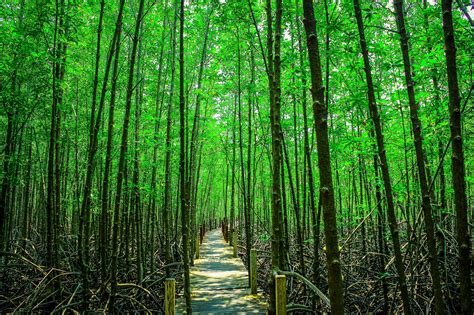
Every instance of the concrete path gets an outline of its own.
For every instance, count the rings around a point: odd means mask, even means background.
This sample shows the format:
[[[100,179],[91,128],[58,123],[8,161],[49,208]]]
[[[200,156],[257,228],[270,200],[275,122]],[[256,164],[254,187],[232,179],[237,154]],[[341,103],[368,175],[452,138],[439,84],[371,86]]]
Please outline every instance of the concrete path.
[[[214,230],[207,233],[201,246],[200,259],[195,260],[195,266],[190,268],[191,278],[192,304],[193,314],[266,314],[266,303],[261,294],[257,295],[251,295],[248,286],[248,276],[247,271],[240,258],[232,258],[232,248],[224,242],[222,234],[220,230]],[[185,314],[184,298],[180,298],[177,302],[177,314]]]

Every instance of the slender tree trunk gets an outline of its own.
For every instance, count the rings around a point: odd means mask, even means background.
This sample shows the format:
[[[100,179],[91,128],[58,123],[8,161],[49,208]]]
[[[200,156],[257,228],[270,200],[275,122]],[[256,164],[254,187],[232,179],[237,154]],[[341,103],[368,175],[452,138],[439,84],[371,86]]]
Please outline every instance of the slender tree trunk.
[[[400,105],[400,110],[401,122],[403,134],[404,169],[405,173],[404,175],[406,182],[406,194],[405,213],[407,224],[407,231],[410,236],[412,229],[411,219],[410,213],[412,206],[412,201],[410,184],[409,161],[409,149],[407,145],[407,139],[403,109]],[[413,224],[415,223],[412,217]],[[414,232],[413,235],[417,235]]]
[[[179,16],[180,20],[179,40],[179,70],[180,74],[179,81],[180,105],[180,164],[179,168],[180,172],[180,199],[182,215],[183,254],[184,276],[184,295],[186,303],[186,314],[192,314],[189,265],[190,263],[190,246],[189,193],[187,185],[187,178],[186,173],[187,167],[186,156],[187,146],[185,136],[185,112],[184,79],[184,21],[185,17],[184,10],[184,0],[180,0],[180,12]]]
[[[395,210],[389,168],[386,155],[384,139],[381,126],[380,118],[376,102],[371,69],[367,47],[361,9],[359,0],[354,0],[354,7],[359,31],[360,43],[364,61],[364,67],[368,92],[369,105],[370,115],[373,122],[378,150],[378,155],[380,159],[380,165],[382,172],[382,177],[384,184],[390,230],[393,242],[393,246],[395,257],[395,265],[398,276],[398,280],[402,298],[404,312],[411,315],[410,301],[406,282],[405,271],[402,258],[398,226]],[[382,222],[381,208],[378,208],[379,212],[379,226],[384,223]],[[376,176],[378,173],[377,168],[375,164]],[[379,229],[379,238],[383,237],[382,236]]]
[[[443,213],[447,210],[446,191],[446,179],[445,175],[443,158],[444,154],[444,145],[441,139],[441,137],[438,141],[438,155],[440,166],[440,170],[439,174],[440,178],[440,198],[439,196],[441,212]]]
[[[143,232],[142,229],[142,213],[140,189],[140,165],[139,161],[140,131],[140,109],[142,94],[142,86],[143,84],[141,79],[142,73],[142,67],[141,63],[142,55],[142,45],[141,34],[139,34],[139,41],[137,55],[137,67],[136,74],[137,82],[135,98],[135,117],[134,140],[133,176],[132,183],[133,188],[132,197],[132,206],[134,210],[133,212],[135,220],[135,237],[137,256],[136,255],[137,275],[138,284],[142,282],[144,275],[144,264],[143,260],[142,237]]]
[[[300,182],[299,156],[298,152],[299,144],[298,140],[299,136],[298,115],[296,94],[297,88],[293,94],[292,92],[293,122],[293,128],[294,150],[294,158],[295,180],[295,212],[297,228],[297,234],[300,234],[301,241],[300,250],[300,256],[301,272],[304,277],[306,273],[305,269],[303,253],[303,234],[301,228],[301,223]],[[292,84],[295,85],[295,79],[296,78],[292,77]],[[294,47],[294,39],[292,35],[292,47]],[[298,207],[298,213],[296,216],[296,210]],[[294,22],[299,23],[296,18]],[[306,293],[306,286],[303,292]],[[294,70],[294,64],[293,67]]]
[[[128,77],[125,111],[123,126],[117,177],[117,186],[116,190],[112,238],[112,252],[111,275],[111,295],[109,309],[113,312],[115,309],[115,304],[116,300],[118,279],[117,280],[118,250],[118,235],[120,223],[120,210],[122,198],[122,189],[125,166],[125,161],[128,144],[128,131],[130,119],[131,105],[131,101],[133,93],[134,70],[138,43],[144,8],[144,0],[140,0],[138,13],[136,20],[132,44],[132,51],[130,57],[130,65]]]
[[[403,9],[403,0],[394,1],[398,31],[400,35],[400,42],[403,58],[406,83],[410,108],[410,112],[414,136],[414,143],[420,184],[422,197],[422,207],[424,218],[428,243],[428,247],[430,267],[430,273],[432,278],[436,312],[438,314],[444,313],[445,308],[438,263],[434,224],[432,216],[432,209],[431,205],[429,187],[427,179],[426,168],[422,143],[422,131],[421,122],[418,116],[418,105],[415,99],[414,84],[410,62],[407,31],[405,25],[405,19]]]
[[[298,248],[299,253],[298,253],[300,264],[300,272],[304,277],[306,274],[304,256],[303,232],[301,226],[301,215],[300,192],[300,180],[299,159],[298,150],[299,144],[298,137],[298,118],[296,93],[297,89],[294,90],[296,91],[292,93],[293,121],[294,156],[295,184],[292,183],[291,175],[291,171],[289,163],[288,150],[285,144],[284,151],[285,161],[287,165],[290,182],[290,186],[292,197],[295,213],[296,228]],[[294,23],[300,24],[295,14],[295,19],[291,23],[292,27],[294,27]],[[293,50],[295,45],[293,33],[292,32],[291,43]],[[295,85],[295,77],[292,77],[292,85]],[[299,25],[298,28],[298,42],[300,39],[299,34],[300,36]],[[304,287],[303,294],[306,294],[306,287]],[[292,66],[294,72],[296,61]],[[300,58],[301,54],[299,54]]]
[[[18,107],[17,100],[18,63],[19,61],[18,51],[13,52],[13,60],[12,64],[14,68],[10,78],[11,89],[8,101],[4,103],[7,119],[7,123],[5,139],[5,145],[3,148],[3,171],[0,189],[0,251],[8,251],[9,233],[9,228],[7,222],[8,217],[12,216],[13,209],[10,208],[9,204],[11,200],[10,196],[12,179],[11,168],[14,160],[15,134],[14,136],[16,109]],[[25,3],[20,1],[20,16],[23,16]],[[23,18],[19,18],[18,28],[21,29],[23,25]],[[0,84],[0,90],[3,90],[3,84]]]
[[[202,80],[205,63],[207,59],[207,53],[208,37],[210,25],[210,17],[212,10],[208,12],[203,45],[197,83],[197,87],[198,93],[196,97],[196,104],[192,130],[190,148],[189,167],[187,179],[188,183],[187,184],[189,192],[191,223],[190,229],[191,237],[191,246],[190,263],[194,266],[195,240],[197,234],[196,221],[196,205],[193,201],[194,192],[198,190],[197,183],[198,179],[196,175],[196,162],[197,148],[199,140],[200,124],[201,117],[200,116],[201,94]]]
[[[62,0],[60,6],[60,27],[59,32],[60,34],[58,46],[59,48],[58,52],[57,75],[58,80],[57,99],[57,104],[58,108],[56,120],[56,126],[55,145],[54,149],[55,153],[54,168],[54,188],[55,192],[54,213],[54,246],[53,253],[55,257],[56,264],[54,266],[61,269],[60,262],[59,251],[61,239],[59,236],[62,230],[61,223],[62,214],[61,185],[61,173],[62,175],[61,160],[62,155],[61,152],[61,130],[62,112],[64,92],[64,78],[66,62],[67,48],[67,41],[69,18],[67,15],[67,6],[65,0]],[[61,296],[60,280],[55,278],[55,284],[57,292],[57,296],[60,300]]]
[[[24,194],[23,215],[23,229],[22,234],[24,239],[23,243],[23,247],[26,248],[26,242],[30,236],[30,228],[29,230],[31,213],[30,200],[34,200],[34,198],[31,198],[30,193],[32,192],[31,185],[31,172],[33,163],[32,159],[32,155],[33,141],[32,142],[33,135],[33,131],[30,131],[29,140],[28,153],[27,168],[25,178],[26,183],[25,184]]]
[[[236,132],[237,110],[237,103],[238,102],[234,101],[233,117],[232,130],[232,160],[231,189],[230,213],[230,245],[234,245],[234,240],[233,236],[235,232],[235,178],[236,168],[235,170],[236,152]]]
[[[101,261],[101,277],[104,285],[108,274],[107,268],[109,257],[109,249],[107,244],[109,243],[109,233],[108,229],[109,223],[109,217],[108,213],[110,209],[109,184],[109,180],[112,164],[112,148],[114,124],[115,103],[116,99],[119,69],[121,38],[122,19],[117,19],[117,38],[116,40],[114,61],[111,88],[107,134],[106,154],[102,189],[101,220],[100,219],[99,237],[100,241],[99,246]],[[123,1],[121,3],[122,6]]]
[[[57,244],[58,240],[57,229],[57,224],[60,208],[59,195],[58,193],[60,185],[58,181],[59,149],[60,123],[62,96],[62,86],[61,63],[65,52],[63,48],[64,24],[64,0],[56,0],[55,26],[53,55],[55,59],[53,63],[53,100],[51,120],[48,161],[48,183],[46,208],[47,216],[47,267],[58,267],[58,248]]]
[[[469,231],[468,212],[468,208],[465,179],[466,175],[462,136],[462,121],[459,90],[457,76],[456,51],[452,12],[452,0],[442,0],[443,27],[447,74],[448,79],[450,126],[452,146],[452,174],[455,199],[454,201],[455,205],[457,225],[457,235],[459,255],[458,261],[459,265],[460,298],[461,302],[461,310],[462,314],[468,314],[472,312],[471,285],[471,244]]]
[[[109,53],[102,90],[99,112],[97,118],[97,125],[95,121],[97,97],[98,83],[100,56],[102,27],[105,2],[102,0],[100,4],[99,25],[98,23],[95,63],[95,68],[93,84],[92,101],[89,135],[89,145],[88,160],[83,200],[81,211],[80,224],[80,232],[78,236],[78,251],[82,275],[83,297],[83,306],[87,311],[89,302],[89,258],[89,240],[91,195],[94,167],[94,160],[97,149],[97,141],[100,124],[102,110],[105,99],[105,93],[110,65],[110,61],[113,55],[112,51],[115,47],[116,33],[114,34],[114,38],[111,45],[111,50]]]
[[[80,211],[81,207],[80,200],[80,185],[79,160],[79,112],[78,114],[79,106],[79,79],[76,82],[76,108],[74,111],[74,119],[75,123],[74,128],[75,141],[74,146],[74,153],[75,165],[74,174],[75,188],[74,197],[75,197],[73,213],[72,222],[71,233],[78,236],[79,232]],[[77,249],[79,250],[79,246]]]
[[[171,251],[171,244],[170,240],[171,228],[172,197],[171,192],[171,139],[173,103],[175,74],[176,46],[176,28],[178,12],[178,8],[175,9],[174,20],[171,32],[170,44],[171,46],[171,76],[169,98],[167,108],[166,148],[165,159],[165,186],[164,197],[163,218],[165,245],[165,264],[167,265],[172,262]],[[169,266],[166,269],[166,275],[171,277],[171,272]]]
[[[364,165],[362,157],[359,153],[358,157],[359,171],[359,205],[358,209],[359,221],[361,220],[362,221],[361,232],[362,252],[365,253],[367,252],[367,242],[365,241],[367,236],[366,233],[366,226],[364,218],[365,217],[364,206],[364,199],[363,178],[363,174],[365,167],[365,163]],[[366,256],[366,261],[368,264],[368,256]],[[359,129],[359,135],[357,136],[361,137],[360,131]]]
[[[298,255],[300,266],[301,274],[304,275],[305,273],[304,252],[303,243],[303,238],[301,228],[301,221],[300,206],[296,191],[294,182],[293,181],[293,177],[291,171],[291,166],[289,160],[288,154],[288,150],[284,138],[283,139],[283,145],[284,159],[287,167],[289,183],[290,187],[290,191],[295,213],[296,227],[296,231],[298,251]]]
[[[324,215],[327,256],[329,295],[331,303],[331,310],[333,314],[344,314],[343,284],[341,271],[340,252],[338,242],[335,201],[332,180],[327,119],[328,111],[324,97],[324,89],[322,85],[322,79],[321,66],[313,5],[312,0],[303,0],[304,18],[304,23],[306,34],[311,76],[312,82],[311,87],[311,91],[313,102],[313,112],[315,123],[320,181],[320,196]]]
[[[382,196],[379,183],[375,187],[376,193],[375,191],[377,206],[377,243],[379,252],[381,253],[379,261],[380,266],[379,267],[382,274],[386,273],[385,269],[386,263],[386,247],[384,243],[384,238],[385,228],[384,230],[385,223],[384,216],[382,208]],[[384,301],[384,313],[388,314],[389,310],[388,289],[386,277],[381,277],[382,286]],[[379,166],[378,158],[377,154],[374,154],[374,159],[373,163],[374,165],[375,175],[377,184],[379,180]],[[374,147],[374,153],[376,150]]]
[[[245,245],[247,260],[247,267],[249,284],[250,286],[250,262],[251,238],[250,234],[249,209],[247,201],[248,191],[247,182],[245,172],[245,165],[243,153],[243,126],[242,107],[241,96],[242,92],[241,83],[241,59],[240,40],[239,31],[237,28],[237,99],[238,109],[239,141],[239,150],[241,177],[241,183],[243,207],[244,221],[245,236],[246,246]]]
[[[272,150],[272,186],[271,190],[272,228],[272,270],[285,269],[287,264],[284,240],[282,236],[284,229],[282,207],[282,194],[280,177],[282,160],[282,134],[280,121],[281,95],[280,79],[281,77],[281,62],[280,49],[281,45],[282,5],[282,0],[276,0],[275,19],[275,30],[273,33],[273,22],[271,4],[271,0],[266,0],[267,24],[267,50],[269,90],[270,96],[270,115],[272,142],[271,146]],[[269,314],[275,314],[275,309],[276,295],[275,289],[273,271],[270,274],[270,297]]]
[[[58,79],[56,61],[54,61],[52,66],[53,70],[53,74],[52,91],[53,95],[51,117],[51,122],[48,153],[48,162],[47,166],[48,170],[48,174],[46,210],[46,215],[47,225],[46,229],[47,253],[47,257],[46,262],[47,266],[51,267],[55,264],[53,251],[54,235],[54,221],[53,217],[54,205],[54,163],[55,153],[54,148],[56,140],[56,118],[58,109],[57,108],[57,81]],[[58,44],[59,15],[58,0],[56,0],[55,26],[54,37],[54,47],[53,56],[56,60],[57,56]]]
[[[249,277],[249,288],[250,286],[250,252],[252,248],[253,244],[252,226],[252,195],[251,190],[252,175],[251,168],[252,146],[252,96],[251,91],[249,91],[248,106],[247,137],[247,170],[247,182],[245,186],[246,188],[246,213],[245,211],[246,217],[245,218],[246,224],[245,228],[246,232],[246,239],[247,257]],[[251,61],[251,77],[250,86],[253,86],[254,82],[254,70],[253,49],[254,48],[250,47]]]
[[[155,249],[156,243],[155,234],[155,230],[158,225],[159,220],[157,218],[157,201],[158,197],[157,180],[158,158],[158,148],[160,141],[159,134],[165,96],[164,89],[167,77],[165,75],[165,83],[162,84],[165,38],[167,32],[169,12],[166,8],[165,16],[162,23],[162,31],[160,43],[159,63],[158,68],[157,86],[154,117],[155,119],[153,139],[154,139],[153,152],[153,162],[150,187],[151,187],[150,201],[146,235],[147,239],[146,244],[150,244],[151,248],[149,253],[150,257],[151,273],[155,273]],[[162,219],[164,244],[165,258],[165,266],[169,263],[169,256],[167,251],[169,247],[169,238],[171,234],[169,230],[169,223],[167,219],[165,223],[165,209],[163,206]],[[166,268],[166,276],[170,278],[169,268]],[[168,1],[165,1],[165,7],[168,8]],[[175,28],[171,31],[174,32]],[[168,66],[169,62],[165,65]]]
[[[300,25],[299,20],[297,23],[299,58],[299,64],[301,72],[302,87],[302,100],[303,118],[304,140],[304,149],[305,173],[307,177],[309,189],[308,207],[310,211],[313,224],[312,235],[313,233],[313,254],[314,256],[312,265],[313,277],[313,281],[317,287],[320,280],[319,271],[320,263],[319,259],[320,227],[319,223],[320,213],[320,208],[318,205],[318,211],[316,215],[315,195],[314,186],[314,181],[312,165],[311,153],[309,141],[307,106],[307,94],[306,89],[307,81],[305,68],[304,70],[302,39]],[[304,238],[305,233],[304,222],[306,222],[305,217],[305,211],[303,211],[302,222],[303,220],[302,234]],[[296,7],[298,2],[298,0],[296,0]],[[307,192],[305,188],[303,192]],[[303,200],[307,200],[305,196]],[[312,304],[316,307],[315,303]]]
[[[8,240],[7,235],[8,235],[6,222],[8,211],[10,184],[11,180],[11,176],[10,172],[13,149],[13,113],[12,109],[14,105],[12,104],[11,108],[7,111],[7,119],[6,142],[4,151],[3,164],[3,177],[1,186],[0,197],[0,251],[6,250]],[[11,86],[15,85],[15,80],[14,79]],[[14,91],[14,87],[13,86],[12,91]]]
[[[290,230],[289,232],[288,215],[288,210],[286,193],[285,172],[283,161],[283,158],[281,162],[282,163],[280,168],[281,172],[281,184],[282,206],[282,211],[283,221],[282,236],[284,248],[284,253],[288,253],[290,245],[289,244],[289,236]]]
[[[226,227],[225,227],[227,235],[224,236],[227,242],[229,242],[229,230],[228,203],[228,194],[229,174],[229,161],[227,152],[227,148],[226,151],[226,168],[225,183],[223,188],[224,208],[224,219]]]

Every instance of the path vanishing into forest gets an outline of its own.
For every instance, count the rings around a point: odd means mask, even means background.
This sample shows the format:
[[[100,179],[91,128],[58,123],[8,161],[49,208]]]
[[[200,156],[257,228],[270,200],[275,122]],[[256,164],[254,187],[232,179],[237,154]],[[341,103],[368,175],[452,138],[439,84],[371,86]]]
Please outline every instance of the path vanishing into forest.
[[[232,248],[226,244],[220,230],[214,230],[207,233],[203,242],[200,253],[200,259],[196,259],[194,267],[192,267],[190,272],[191,276],[192,306],[193,314],[221,314],[225,313],[232,314],[266,314],[266,304],[261,294],[257,295],[251,295],[248,283],[248,274],[241,259],[232,257]],[[185,314],[185,303],[184,298],[180,298],[177,302],[177,314]]]

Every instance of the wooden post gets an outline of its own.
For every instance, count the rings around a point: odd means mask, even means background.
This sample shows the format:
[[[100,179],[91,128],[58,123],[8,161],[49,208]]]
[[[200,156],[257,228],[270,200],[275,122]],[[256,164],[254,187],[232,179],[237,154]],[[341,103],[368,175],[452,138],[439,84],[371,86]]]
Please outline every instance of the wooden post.
[[[250,254],[250,280],[251,294],[257,294],[257,260],[256,249],[251,249]]]
[[[233,257],[236,258],[237,256],[237,236],[235,231],[234,231],[232,236],[233,248]]]
[[[175,307],[175,279],[173,278],[169,278],[165,279],[165,315],[175,315],[176,312]]]
[[[275,277],[276,299],[276,315],[286,315],[286,276],[284,275],[276,275]]]
[[[196,245],[195,258],[198,259],[200,258],[200,236],[198,232],[196,239]]]

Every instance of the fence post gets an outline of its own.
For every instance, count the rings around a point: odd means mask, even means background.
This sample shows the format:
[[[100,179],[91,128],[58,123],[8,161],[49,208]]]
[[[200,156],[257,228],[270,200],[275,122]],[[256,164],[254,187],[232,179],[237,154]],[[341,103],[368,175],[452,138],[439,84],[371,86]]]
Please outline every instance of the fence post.
[[[257,260],[256,249],[251,249],[250,254],[250,278],[251,294],[257,294]]]
[[[235,230],[232,235],[233,251],[233,257],[236,258],[237,256],[237,236]]]
[[[286,315],[286,276],[284,275],[276,275],[275,277],[276,301],[276,315]]]
[[[175,315],[176,312],[175,307],[175,279],[173,278],[169,278],[165,279],[165,315]]]

